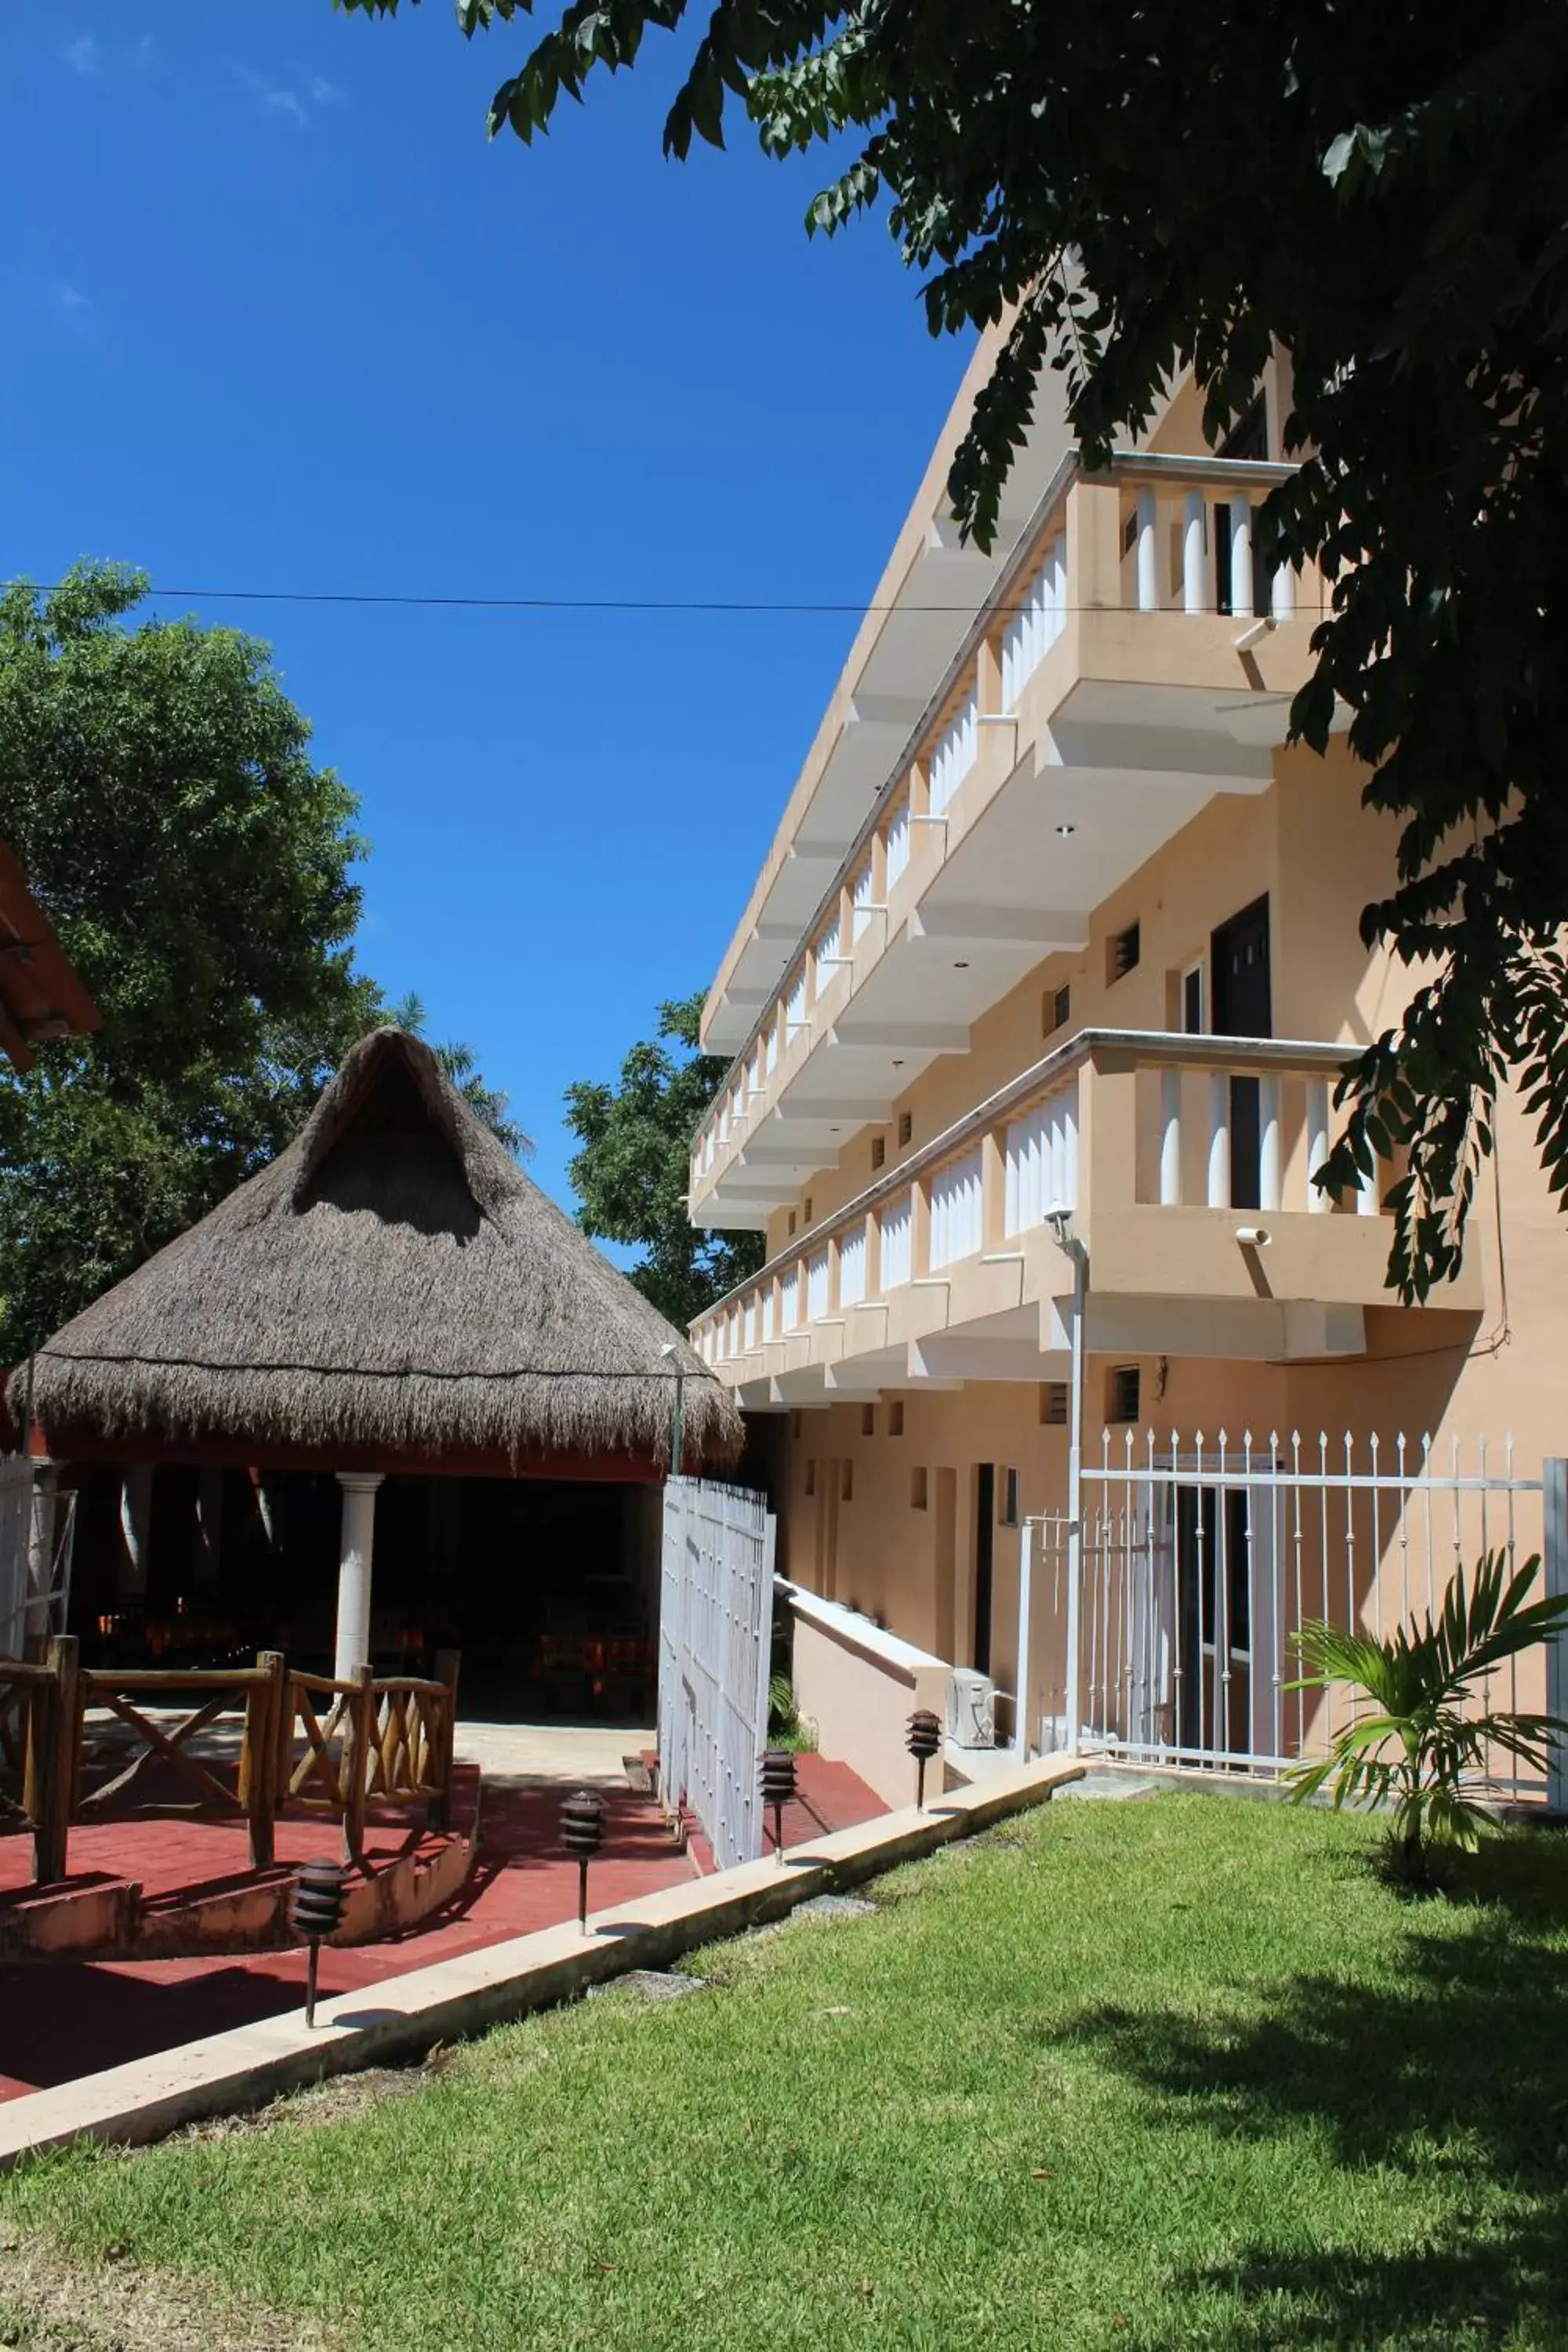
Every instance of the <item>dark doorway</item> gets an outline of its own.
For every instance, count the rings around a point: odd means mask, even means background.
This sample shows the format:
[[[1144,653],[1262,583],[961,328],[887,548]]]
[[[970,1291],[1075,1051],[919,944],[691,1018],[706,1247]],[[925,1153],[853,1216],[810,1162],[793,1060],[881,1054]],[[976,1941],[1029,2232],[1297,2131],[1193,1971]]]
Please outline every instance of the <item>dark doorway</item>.
[[[1211,939],[1212,1027],[1215,1034],[1263,1039],[1271,1034],[1269,904],[1266,895],[1216,929]],[[1255,1076],[1232,1078],[1230,1111],[1231,1207],[1255,1209],[1259,1205],[1259,1084]]]
[[[973,1663],[978,1673],[989,1674],[991,1660],[994,1570],[994,1496],[995,1465],[984,1463],[977,1466],[975,1503],[975,1572]]]
[[[1248,1747],[1247,1720],[1251,1651],[1250,1538],[1247,1493],[1195,1484],[1175,1488],[1174,1556],[1177,1648],[1180,1671],[1175,1705],[1175,1745],[1185,1750],[1244,1750]]]

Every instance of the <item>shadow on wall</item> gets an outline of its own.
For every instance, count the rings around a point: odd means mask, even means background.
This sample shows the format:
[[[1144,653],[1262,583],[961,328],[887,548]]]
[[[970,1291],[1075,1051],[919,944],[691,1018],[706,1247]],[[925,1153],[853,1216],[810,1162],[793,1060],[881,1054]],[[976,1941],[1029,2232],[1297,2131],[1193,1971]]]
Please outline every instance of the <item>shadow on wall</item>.
[[[1183,2290],[1237,2297],[1241,2306],[1221,2337],[1227,2352],[1274,2352],[1278,2347],[1540,2345],[1568,2343],[1568,2038],[1563,2033],[1563,1931],[1568,1926],[1568,1881],[1531,1872],[1529,1843],[1484,1852],[1464,1872],[1470,1894],[1487,1897],[1486,1916],[1437,1901],[1413,1904],[1398,1980],[1381,1990],[1313,1974],[1281,1980],[1267,2011],[1249,2021],[1096,2006],[1050,2038],[1079,2042],[1145,2092],[1156,2122],[1248,2139],[1320,2134],[1348,2177],[1377,2168],[1411,2178],[1413,2197],[1439,2171],[1447,2184],[1446,2210],[1424,2241],[1380,2254],[1326,2247],[1238,2246],[1234,2263],[1181,2278]],[[1129,2352],[1167,2352],[1164,2346],[1127,2336]]]

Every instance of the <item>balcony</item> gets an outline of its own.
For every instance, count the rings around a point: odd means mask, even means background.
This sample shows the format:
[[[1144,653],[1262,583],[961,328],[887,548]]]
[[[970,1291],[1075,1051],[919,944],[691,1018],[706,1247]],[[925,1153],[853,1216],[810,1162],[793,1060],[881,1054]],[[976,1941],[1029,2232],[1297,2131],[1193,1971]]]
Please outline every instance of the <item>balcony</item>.
[[[1272,1362],[1350,1357],[1364,1352],[1366,1310],[1395,1304],[1384,1285],[1391,1223],[1381,1204],[1393,1171],[1385,1167],[1352,1200],[1332,1201],[1309,1181],[1338,1136],[1331,1086],[1347,1051],[1335,1044],[1086,1029],[805,1234],[692,1327],[695,1345],[750,1410],[776,1410],[982,1380],[1050,1381],[1068,1376],[1073,1272],[1054,1229],[1065,1214],[1090,1254],[1086,1344],[1095,1353],[1190,1356]],[[1469,1264],[1434,1306],[1413,1310],[1453,1331],[1481,1310],[1479,1267]]]
[[[781,988],[768,993],[693,1150],[689,1199],[699,1223],[757,1227],[836,1156],[857,1128],[887,1118],[894,1101],[939,1055],[966,1051],[971,1025],[1048,954],[1084,948],[1091,913],[1217,793],[1266,792],[1293,693],[1310,673],[1310,634],[1324,605],[1319,578],[1258,578],[1251,559],[1256,508],[1289,468],[1260,463],[1144,457],[1118,457],[1109,473],[1089,477],[1065,466],[876,798],[874,807],[796,938]]]

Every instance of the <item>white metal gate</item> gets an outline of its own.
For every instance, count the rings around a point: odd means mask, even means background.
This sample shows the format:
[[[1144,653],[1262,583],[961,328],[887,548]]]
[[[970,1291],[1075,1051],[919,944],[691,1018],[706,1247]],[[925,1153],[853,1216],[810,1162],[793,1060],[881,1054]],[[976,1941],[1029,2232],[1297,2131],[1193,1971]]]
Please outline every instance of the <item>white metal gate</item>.
[[[760,1856],[763,1831],[758,1770],[766,1736],[773,1581],[774,1523],[760,1493],[684,1478],[669,1480],[664,1488],[658,1736],[660,1775],[667,1803],[689,1805],[708,1838],[721,1869]]]
[[[1273,1771],[1321,1748],[1348,1717],[1346,1698],[1291,1688],[1300,1673],[1292,1637],[1310,1620],[1384,1635],[1437,1611],[1454,1570],[1500,1549],[1515,1565],[1544,1549],[1546,1576],[1534,1593],[1564,1589],[1568,1565],[1543,1518],[1544,1476],[1519,1475],[1511,1444],[1433,1446],[1429,1440],[1228,1436],[1107,1433],[1083,1465],[1079,1541],[1067,1515],[1032,1521],[1026,1552],[1046,1624],[1033,1638],[1033,1726],[1042,1747],[1078,1747],[1150,1761]],[[1488,1705],[1540,1710],[1559,1660],[1536,1654],[1501,1669]],[[1500,1760],[1494,1784],[1519,1794],[1542,1792]]]

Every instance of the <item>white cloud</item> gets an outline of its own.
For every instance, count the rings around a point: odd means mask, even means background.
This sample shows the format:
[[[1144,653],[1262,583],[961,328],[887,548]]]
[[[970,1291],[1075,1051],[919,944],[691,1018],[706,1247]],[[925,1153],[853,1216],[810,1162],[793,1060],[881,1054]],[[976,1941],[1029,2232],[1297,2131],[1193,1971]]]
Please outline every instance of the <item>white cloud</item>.
[[[307,130],[323,110],[347,103],[345,92],[323,77],[291,67],[287,79],[262,74],[249,65],[231,61],[229,71],[248,94],[258,114],[267,120],[288,122],[300,131]]]
[[[94,77],[101,71],[103,58],[97,43],[90,36],[83,35],[70,42],[62,53],[64,60],[74,72],[85,77]]]

